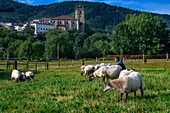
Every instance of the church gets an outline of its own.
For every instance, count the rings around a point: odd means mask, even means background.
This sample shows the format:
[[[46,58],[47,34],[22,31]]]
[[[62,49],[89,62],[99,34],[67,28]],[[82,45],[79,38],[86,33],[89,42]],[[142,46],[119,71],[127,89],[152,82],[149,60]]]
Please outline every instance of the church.
[[[81,32],[84,32],[84,25],[85,27],[84,23],[85,25],[84,20],[84,7],[77,7],[76,5],[75,14],[75,18],[74,18],[67,16],[63,15],[58,17],[52,18],[51,19],[52,23],[54,23],[54,27],[58,30],[62,31],[63,32],[69,29],[75,28]]]
[[[74,18],[64,15],[58,17],[52,18],[48,18],[34,19],[31,23],[30,21],[30,25],[34,27],[35,29],[35,33],[34,31],[35,37],[40,33],[47,32],[49,28],[50,29],[54,29],[54,28],[62,32],[64,32],[69,29],[76,28],[78,31],[83,32],[84,32],[85,27],[84,23],[85,25],[84,18],[84,9],[83,5],[82,7],[79,6],[78,8],[76,5],[75,14],[75,18]]]

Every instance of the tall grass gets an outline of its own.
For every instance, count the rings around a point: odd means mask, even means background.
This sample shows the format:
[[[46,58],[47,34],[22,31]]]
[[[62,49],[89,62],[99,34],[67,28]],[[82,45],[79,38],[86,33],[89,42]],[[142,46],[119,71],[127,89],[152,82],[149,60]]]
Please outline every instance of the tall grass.
[[[51,68],[51,70],[45,70],[36,72],[35,71],[36,75],[34,80],[16,83],[10,80],[11,71],[0,70],[0,112],[74,112],[72,113],[79,112],[170,112],[170,66],[165,70],[161,66],[165,64],[157,62],[156,64],[150,62],[154,62],[154,60],[148,61],[148,64],[142,64],[140,60],[138,65],[138,60],[125,62],[127,68],[134,68],[143,75],[142,76],[144,87],[144,97],[141,97],[140,91],[137,91],[137,96],[135,100],[133,93],[130,93],[126,102],[125,99],[125,94],[122,101],[119,101],[120,93],[116,91],[107,91],[106,93],[102,92],[103,85],[102,78],[97,78],[90,82],[89,82],[88,78],[81,77],[80,72],[80,67],[60,68]],[[87,63],[92,64],[96,61],[90,61]],[[155,65],[159,63],[160,67]],[[19,70],[22,71],[27,71],[25,70]]]

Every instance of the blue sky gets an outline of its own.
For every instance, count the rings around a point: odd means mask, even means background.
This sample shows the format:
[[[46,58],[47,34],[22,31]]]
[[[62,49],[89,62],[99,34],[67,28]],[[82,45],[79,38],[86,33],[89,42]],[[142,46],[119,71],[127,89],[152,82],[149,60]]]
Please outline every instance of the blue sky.
[[[104,3],[109,4],[115,6],[115,5],[118,6],[126,7],[127,8],[141,11],[145,11],[150,12],[164,14],[169,14],[170,16],[170,0],[87,0],[85,1],[94,2],[106,2]],[[57,3],[65,1],[78,1],[76,0],[13,0],[15,1],[22,2],[20,3],[25,3],[33,5],[39,5],[46,4],[44,5],[48,4]],[[82,0],[78,0],[81,1],[82,1]],[[83,0],[84,1],[86,0]]]

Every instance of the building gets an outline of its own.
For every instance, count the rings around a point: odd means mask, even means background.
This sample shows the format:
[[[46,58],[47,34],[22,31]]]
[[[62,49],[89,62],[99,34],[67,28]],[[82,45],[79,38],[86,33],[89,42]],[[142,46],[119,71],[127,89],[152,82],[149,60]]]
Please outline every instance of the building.
[[[79,7],[79,9],[76,5],[75,14],[75,18],[70,17],[65,15],[59,16],[60,17],[51,18],[51,20],[49,19],[48,21],[52,21],[52,24],[53,22],[56,29],[61,31],[63,32],[69,29],[75,28],[81,32],[84,32],[84,7]]]
[[[36,36],[40,33],[43,33],[48,31],[48,29],[54,29],[54,28],[62,32],[64,32],[69,29],[76,28],[78,31],[83,32],[84,32],[85,27],[84,18],[84,7],[79,6],[78,8],[76,5],[75,14],[75,18],[74,18],[64,15],[58,17],[52,18],[48,18],[34,19],[33,21],[29,22],[30,26],[33,26],[35,29],[34,34],[35,36],[33,37],[38,37]],[[22,32],[27,24],[17,23],[12,23],[14,24],[10,23],[11,24],[7,23],[0,23],[0,27],[8,28],[9,29],[13,27],[13,29],[19,32]]]
[[[15,29],[12,25],[12,23],[6,23],[0,22],[0,28],[3,28],[15,30]]]
[[[48,31],[48,29],[54,29],[54,24],[46,23],[34,22],[29,24],[35,28],[34,34],[35,36],[33,37],[38,37],[36,36],[40,33],[43,33]]]

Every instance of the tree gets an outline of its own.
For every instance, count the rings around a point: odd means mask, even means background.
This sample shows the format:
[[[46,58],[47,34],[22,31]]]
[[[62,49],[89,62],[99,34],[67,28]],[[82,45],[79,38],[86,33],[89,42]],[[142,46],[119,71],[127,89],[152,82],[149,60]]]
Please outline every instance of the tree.
[[[45,58],[48,54],[49,58],[57,58],[57,43],[59,43],[61,38],[60,33],[61,35],[61,31],[59,31],[55,29],[49,29],[46,35],[45,50]]]
[[[36,41],[32,44],[32,54],[33,54],[32,58],[37,59],[43,58],[44,53],[45,49],[45,45],[44,42],[42,42],[38,40]]]
[[[114,49],[117,54],[119,53],[120,49],[124,49],[125,54],[140,54],[144,53],[149,55],[152,54],[156,54],[162,51],[164,46],[164,43],[162,43],[163,37],[167,37],[166,27],[167,27],[166,23],[164,20],[157,17],[150,16],[152,15],[148,13],[142,13],[141,15],[137,16],[135,14],[133,15],[128,15],[125,22],[118,24],[118,26],[116,28],[116,33],[113,37],[114,45]]]
[[[22,43],[19,49],[19,53],[18,54],[19,58],[27,58],[27,59],[31,58],[32,54],[33,56],[32,49],[32,44],[31,37],[27,37],[29,38],[25,41],[23,42],[25,43]]]
[[[35,28],[34,27],[29,25],[30,24],[27,24],[24,29],[23,32],[24,32],[30,35],[31,36],[35,35],[34,34]]]

